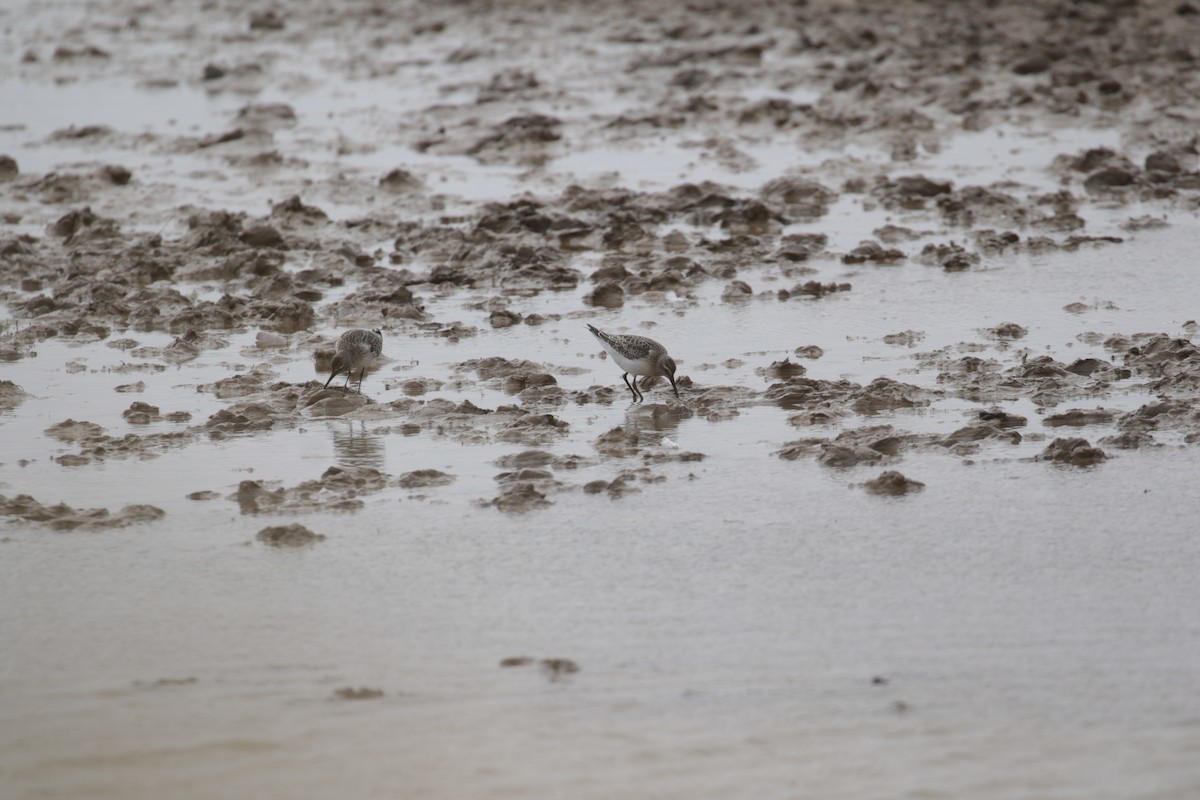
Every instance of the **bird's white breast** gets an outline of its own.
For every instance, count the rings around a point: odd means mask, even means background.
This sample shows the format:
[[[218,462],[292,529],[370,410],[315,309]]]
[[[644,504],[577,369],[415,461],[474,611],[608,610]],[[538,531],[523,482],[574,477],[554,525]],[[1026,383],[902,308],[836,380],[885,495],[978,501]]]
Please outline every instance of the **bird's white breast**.
[[[601,341],[601,343],[617,365],[625,372],[641,376],[652,376],[655,374],[654,369],[654,365],[651,361],[647,360],[630,359],[622,355],[606,342]]]

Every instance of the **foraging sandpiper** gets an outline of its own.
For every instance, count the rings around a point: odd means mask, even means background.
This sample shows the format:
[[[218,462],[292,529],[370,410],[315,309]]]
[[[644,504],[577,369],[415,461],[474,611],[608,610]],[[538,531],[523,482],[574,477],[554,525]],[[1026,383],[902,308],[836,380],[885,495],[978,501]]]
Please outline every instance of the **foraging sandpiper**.
[[[670,382],[677,399],[679,395],[675,379],[676,364],[661,344],[649,338],[635,335],[614,335],[606,333],[589,324],[588,329],[601,343],[616,363],[624,371],[623,379],[633,395],[634,403],[645,399],[637,387],[637,376],[656,377],[666,377]],[[629,373],[635,377],[632,383],[628,379]]]
[[[356,329],[343,333],[337,341],[330,375],[324,388],[340,373],[344,371],[347,375],[345,387],[347,389],[354,370],[361,370],[358,385],[359,393],[367,369],[382,352],[382,330],[377,328],[372,330]]]

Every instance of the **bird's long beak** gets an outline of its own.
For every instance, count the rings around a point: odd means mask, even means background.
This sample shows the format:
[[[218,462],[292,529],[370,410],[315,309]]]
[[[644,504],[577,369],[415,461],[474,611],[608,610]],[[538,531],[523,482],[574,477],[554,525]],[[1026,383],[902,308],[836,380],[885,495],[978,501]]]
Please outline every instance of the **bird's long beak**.
[[[679,398],[679,393],[676,385],[674,375],[667,375],[670,381],[675,395],[678,400]]]

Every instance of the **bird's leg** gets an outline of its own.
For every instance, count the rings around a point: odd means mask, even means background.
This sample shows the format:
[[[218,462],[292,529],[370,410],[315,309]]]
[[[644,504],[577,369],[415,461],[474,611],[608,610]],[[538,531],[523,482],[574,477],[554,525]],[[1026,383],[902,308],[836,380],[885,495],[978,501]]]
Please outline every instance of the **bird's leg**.
[[[638,396],[637,390],[630,384],[629,380],[628,373],[623,373],[623,379],[630,390],[632,394],[633,398],[633,402],[637,402]],[[635,380],[636,382],[636,375]]]
[[[361,388],[363,380],[365,377],[366,367],[364,366],[360,373],[360,378],[358,384],[358,390],[361,395]]]

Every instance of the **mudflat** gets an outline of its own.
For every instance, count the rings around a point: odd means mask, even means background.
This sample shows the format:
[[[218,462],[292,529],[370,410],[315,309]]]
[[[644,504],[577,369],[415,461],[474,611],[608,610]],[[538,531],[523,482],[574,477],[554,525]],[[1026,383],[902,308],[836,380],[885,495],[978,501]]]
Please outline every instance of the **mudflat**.
[[[1200,219],[1200,9],[1188,2],[996,3],[331,3],[155,5],[108,1],[64,6],[19,2],[0,16],[0,361],[0,771],[12,797],[794,797],[1184,797],[1200,792],[1194,745],[1200,702],[1195,478],[1200,468],[1200,282],[1194,278]],[[678,364],[678,399],[666,380],[646,381],[638,404],[586,326],[659,340]],[[327,381],[339,335],[379,328],[384,347],[362,382]]]

